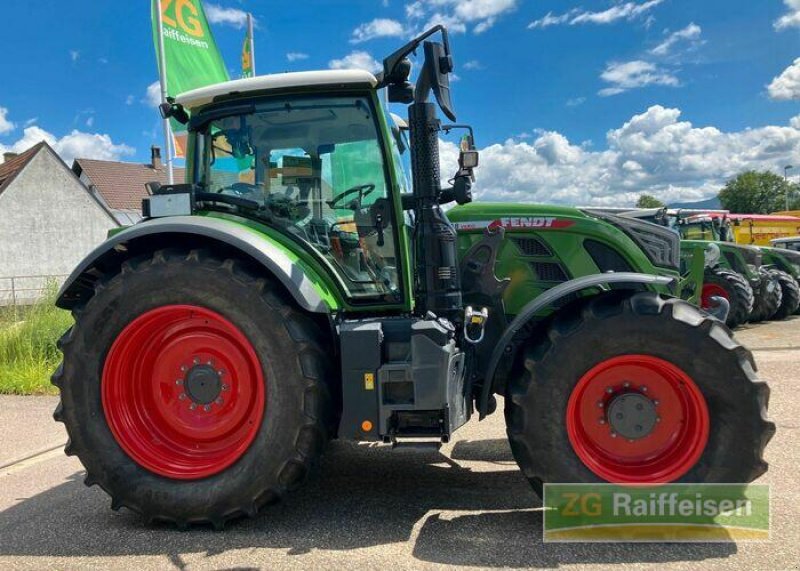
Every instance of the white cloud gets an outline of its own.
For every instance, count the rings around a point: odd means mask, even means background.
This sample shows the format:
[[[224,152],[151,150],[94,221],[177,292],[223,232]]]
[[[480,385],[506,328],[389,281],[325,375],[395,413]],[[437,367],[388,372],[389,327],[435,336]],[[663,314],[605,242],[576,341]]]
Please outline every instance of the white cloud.
[[[88,158],[104,160],[118,160],[125,156],[133,154],[136,150],[126,144],[115,144],[108,134],[90,133],[75,130],[62,137],[57,137],[53,134],[37,126],[31,126],[24,129],[23,136],[12,145],[0,145],[0,153],[9,151],[19,153],[23,152],[41,141],[46,141],[61,157],[69,166],[75,158]]]
[[[10,132],[14,130],[15,124],[7,118],[8,109],[4,107],[0,107],[0,134],[5,134]]]
[[[125,102],[126,105],[131,105],[135,102],[135,98],[136,99],[134,95],[131,94],[126,97]]]
[[[70,50],[69,52],[70,58],[73,63],[77,61],[80,57],[80,51],[76,50]]]
[[[368,52],[356,50],[340,59],[336,59],[329,61],[329,68],[334,69],[361,69],[376,73],[383,69],[382,64],[373,58]]]
[[[146,104],[151,107],[157,108],[162,101],[161,96],[161,90],[159,81],[155,81],[147,87],[145,96],[142,102]]]
[[[641,3],[631,1],[617,4],[605,10],[599,11],[591,11],[575,8],[561,15],[554,15],[551,11],[543,17],[530,23],[527,28],[533,29],[565,24],[571,25],[588,24],[596,24],[600,25],[609,24],[622,20],[632,21],[646,14],[651,10],[664,2],[664,0],[648,0]]]
[[[223,7],[219,5],[211,3],[204,3],[205,11],[209,22],[215,24],[228,25],[238,29],[242,29],[246,27],[247,23],[247,13],[241,9]]]
[[[682,29],[672,33],[663,41],[648,52],[653,55],[662,57],[668,55],[675,46],[688,41],[690,47],[697,47],[700,43],[700,37],[702,33],[701,27],[691,22],[689,25]]]
[[[309,57],[308,53],[298,52],[288,52],[286,55],[287,60],[290,62],[294,62],[308,59]]]
[[[780,31],[792,27],[800,27],[800,0],[784,0],[784,3],[789,11],[774,22],[775,29]]]
[[[566,106],[569,107],[577,107],[585,103],[586,101],[586,97],[575,97],[577,98],[572,98],[567,100],[566,102]]]
[[[650,85],[658,85],[676,87],[680,85],[679,79],[650,62],[639,60],[625,62],[610,62],[601,75],[601,79],[611,85],[599,91],[600,96],[610,96],[619,94],[629,90],[644,87]]]
[[[514,10],[518,4],[518,0],[418,0],[406,5],[406,17],[412,21],[417,29],[424,29],[437,24],[444,24],[451,33],[465,33],[469,25],[473,26],[473,32],[477,34],[483,33],[492,27],[501,16]],[[418,25],[427,19],[423,26]]]
[[[607,133],[605,150],[593,151],[582,145],[574,145],[561,133],[540,130],[533,141],[520,141],[519,137],[481,149],[481,165],[477,170],[475,192],[480,199],[521,202],[538,202],[585,205],[633,205],[641,192],[647,192],[667,202],[701,200],[716,194],[727,179],[746,169],[779,170],[786,164],[800,164],[800,114],[786,126],[769,126],[725,133],[714,127],[696,127],[690,121],[681,121],[681,111],[656,105]],[[457,166],[458,149],[454,143],[441,142],[441,151],[443,176],[451,177]]]
[[[24,123],[24,127],[27,127],[33,125],[38,122],[38,117],[28,118]]]
[[[375,38],[386,37],[401,37],[406,33],[403,24],[393,19],[382,18],[378,18],[360,25],[352,32],[352,36],[350,42],[355,44],[364,42]]]
[[[484,69],[484,67],[479,60],[471,60],[464,63],[462,67],[466,70],[480,70]]]
[[[798,58],[767,86],[769,96],[773,99],[778,100],[800,100],[800,58]]]
[[[94,124],[94,116],[92,116],[90,115],[86,120],[85,122],[86,126],[91,128]]]

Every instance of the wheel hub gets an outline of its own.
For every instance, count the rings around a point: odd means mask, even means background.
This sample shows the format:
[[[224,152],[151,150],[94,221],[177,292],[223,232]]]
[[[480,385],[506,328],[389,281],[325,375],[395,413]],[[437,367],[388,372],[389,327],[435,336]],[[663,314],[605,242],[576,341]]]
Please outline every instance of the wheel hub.
[[[649,436],[656,424],[658,417],[654,402],[641,393],[632,392],[622,394],[614,398],[608,406],[608,422],[612,430],[621,436],[630,440],[635,440]]]
[[[188,372],[184,381],[185,391],[189,398],[195,403],[199,405],[208,405],[219,399],[222,389],[222,379],[216,370],[209,364],[194,365]]]

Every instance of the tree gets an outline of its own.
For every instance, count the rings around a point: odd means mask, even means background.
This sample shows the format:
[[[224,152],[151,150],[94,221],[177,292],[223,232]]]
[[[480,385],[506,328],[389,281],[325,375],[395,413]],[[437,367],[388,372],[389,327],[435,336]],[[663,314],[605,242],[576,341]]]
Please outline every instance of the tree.
[[[636,203],[636,208],[660,208],[665,206],[665,204],[653,196],[648,194],[642,194],[639,198]]]
[[[800,204],[800,196],[797,184],[785,181],[783,177],[768,171],[751,171],[744,172],[727,182],[724,188],[719,192],[718,197],[723,208],[735,213],[767,214],[785,209],[787,192],[790,198],[790,209],[797,208]]]

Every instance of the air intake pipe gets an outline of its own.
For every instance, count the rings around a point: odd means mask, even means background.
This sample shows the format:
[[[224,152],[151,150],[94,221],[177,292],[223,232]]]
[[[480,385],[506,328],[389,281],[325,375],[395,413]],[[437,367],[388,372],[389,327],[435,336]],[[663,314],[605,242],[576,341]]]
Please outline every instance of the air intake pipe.
[[[441,192],[439,149],[438,144],[441,125],[437,115],[435,104],[428,101],[433,81],[438,81],[439,76],[449,72],[452,65],[441,44],[425,41],[425,62],[416,85],[416,102],[409,106],[409,123],[415,218],[414,244],[416,276],[415,281],[415,294],[418,310],[424,313],[428,311],[455,321],[460,321],[463,309],[455,230],[440,207],[439,201]]]

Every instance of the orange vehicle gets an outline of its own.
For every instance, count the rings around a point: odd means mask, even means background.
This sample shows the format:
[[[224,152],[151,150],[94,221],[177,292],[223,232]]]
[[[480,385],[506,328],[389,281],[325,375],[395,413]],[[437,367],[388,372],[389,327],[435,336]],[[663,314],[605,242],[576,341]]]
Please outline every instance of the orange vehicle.
[[[764,215],[760,214],[727,214],[716,212],[708,213],[708,217],[727,219],[735,243],[753,245],[770,246],[770,240],[786,237],[800,235],[800,217],[781,214]]]

